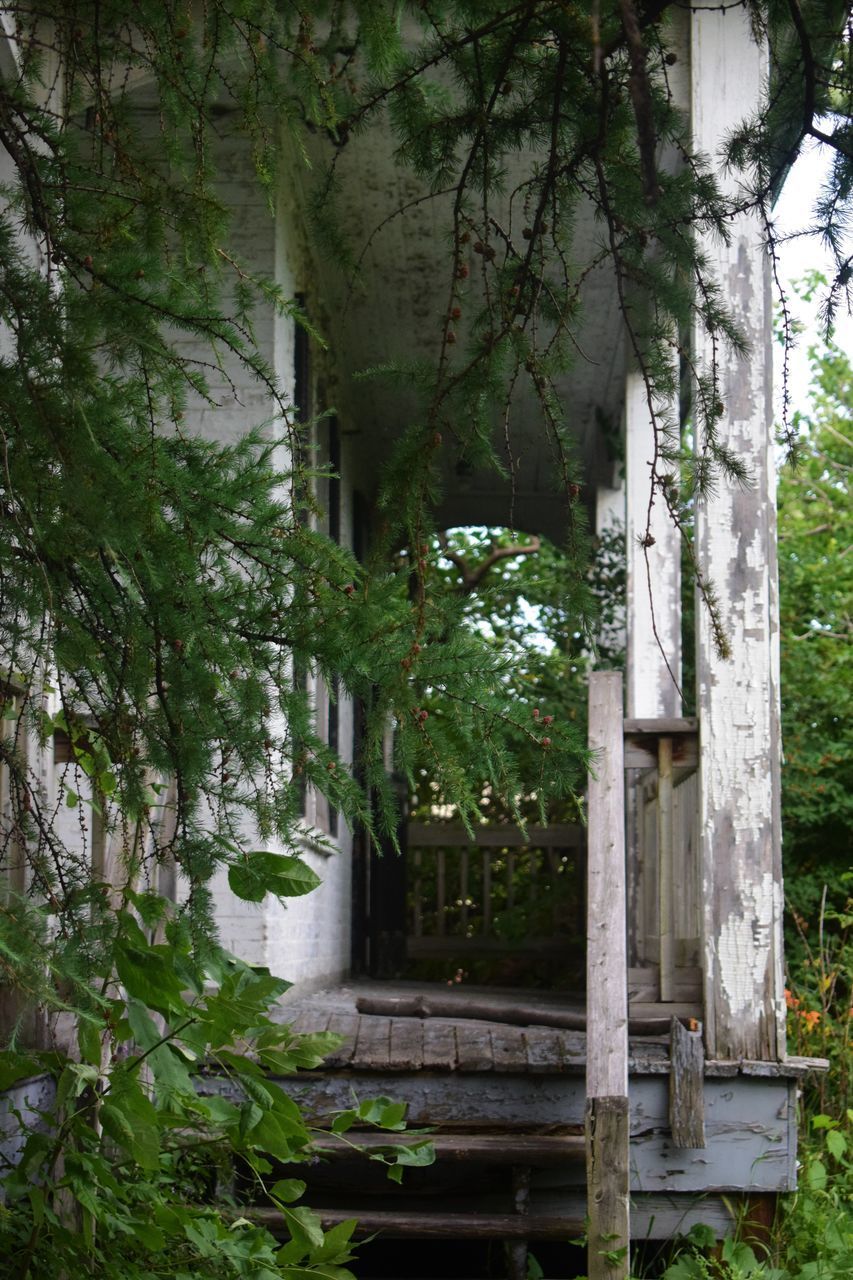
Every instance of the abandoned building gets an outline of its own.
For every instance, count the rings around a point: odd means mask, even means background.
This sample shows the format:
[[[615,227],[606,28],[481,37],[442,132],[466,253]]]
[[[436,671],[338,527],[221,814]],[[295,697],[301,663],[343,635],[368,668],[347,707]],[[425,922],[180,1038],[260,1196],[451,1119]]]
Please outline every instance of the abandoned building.
[[[732,224],[730,244],[709,240],[708,254],[753,348],[751,359],[718,352],[725,443],[751,468],[750,487],[721,482],[696,508],[699,567],[720,586],[732,646],[729,661],[716,657],[708,617],[696,609],[696,715],[686,717],[674,672],[681,671],[682,611],[679,536],[659,502],[647,536],[652,435],[643,381],[629,358],[613,276],[603,267],[585,285],[582,349],[596,358],[578,361],[562,386],[578,425],[591,518],[599,529],[625,527],[627,671],[595,673],[590,686],[590,741],[599,761],[589,789],[588,826],[517,829],[484,825],[474,840],[454,822],[413,823],[404,831],[405,859],[384,856],[308,789],[305,821],[332,844],[306,842],[301,852],[323,881],[315,893],[287,902],[247,903],[231,894],[224,872],[214,885],[222,940],[233,952],[294,982],[283,1012],[299,1030],[336,1030],[344,1041],[321,1069],[287,1080],[287,1087],[318,1118],[358,1097],[382,1095],[409,1103],[409,1124],[431,1130],[438,1159],[397,1186],[343,1148],[308,1174],[307,1202],[332,1223],[355,1215],[370,1234],[379,1275],[383,1240],[449,1241],[464,1249],[505,1241],[511,1277],[526,1276],[526,1252],[581,1236],[588,1212],[592,1230],[654,1242],[704,1221],[725,1235],[736,1202],[757,1210],[796,1185],[798,1081],[814,1064],[786,1055],[783,988],[778,655],[768,269],[758,216],[747,211]],[[273,215],[254,177],[251,143],[222,125],[220,193],[234,212],[234,248],[251,267],[303,302],[329,339],[327,351],[271,307],[255,324],[258,344],[306,420],[333,408],[314,428],[318,458],[334,472],[318,495],[319,527],[358,553],[370,535],[378,473],[402,419],[400,389],[359,382],[357,371],[373,363],[425,354],[435,328],[430,288],[445,252],[431,203],[417,203],[418,183],[397,165],[390,137],[374,129],[342,150],[337,169],[357,241],[364,243],[364,296],[344,301],[344,283],[310,251],[304,227],[307,173],[295,163],[284,170]],[[491,923],[520,862],[530,867],[530,895],[549,894],[557,864],[572,868],[587,917],[547,921],[515,947],[559,967],[563,947],[587,992],[494,990],[406,981],[406,961],[494,954],[501,947]],[[681,12],[683,54],[673,74],[699,148],[710,155],[759,98],[766,63],[740,8],[714,6]],[[513,527],[560,542],[564,512],[533,431],[519,444]],[[437,526],[508,524],[508,485],[493,473],[456,470],[449,456]],[[191,416],[194,430],[218,439],[275,415],[237,367],[215,389],[219,407],[200,404]],[[316,721],[347,761],[359,727],[353,706],[314,681]],[[618,460],[603,437],[602,422],[620,424]],[[44,761],[50,785],[62,761]],[[607,1144],[605,1173],[595,1143]],[[591,217],[580,238],[598,234]],[[409,201],[406,217],[388,216]]]

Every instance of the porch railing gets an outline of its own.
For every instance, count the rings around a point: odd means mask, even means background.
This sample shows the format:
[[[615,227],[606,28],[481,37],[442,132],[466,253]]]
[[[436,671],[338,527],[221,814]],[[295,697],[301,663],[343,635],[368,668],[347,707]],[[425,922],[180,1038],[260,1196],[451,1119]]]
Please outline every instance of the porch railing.
[[[570,824],[528,827],[526,834],[509,824],[483,826],[471,837],[461,823],[412,823],[408,825],[407,836],[410,879],[408,953],[411,959],[464,955],[487,955],[506,951],[557,952],[582,941],[584,931],[585,833],[581,826]]]
[[[628,957],[631,987],[636,999],[657,1000],[667,1003],[697,1000],[701,991],[700,956],[701,889],[698,853],[698,724],[695,718],[624,720],[624,750],[628,884]]]

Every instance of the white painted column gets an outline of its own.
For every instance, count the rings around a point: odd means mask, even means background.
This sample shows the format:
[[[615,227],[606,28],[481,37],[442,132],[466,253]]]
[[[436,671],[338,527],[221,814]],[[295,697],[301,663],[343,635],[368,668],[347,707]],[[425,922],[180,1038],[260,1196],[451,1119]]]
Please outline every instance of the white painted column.
[[[752,477],[748,489],[721,478],[712,494],[697,504],[696,545],[700,567],[717,589],[731,650],[728,661],[716,656],[707,610],[697,602],[697,705],[700,718],[700,847],[703,867],[705,1012],[708,1054],[716,1057],[773,1059],[784,1053],[781,953],[782,896],[779,815],[778,609],[776,599],[775,473],[773,468],[771,421],[771,302],[761,222],[753,212],[729,221],[730,243],[708,238],[702,247],[728,304],[749,341],[752,354],[743,359],[721,346],[717,353],[718,388],[724,408],[718,424],[720,441],[746,462]],[[692,21],[692,118],[695,149],[717,159],[727,134],[755,110],[769,69],[765,48],[754,43],[745,9],[695,8]],[[712,361],[711,343],[701,333],[696,336],[696,358],[707,371]],[[735,196],[737,177],[721,171],[720,181]]]
[[[614,478],[618,486],[598,486],[596,490],[595,525],[596,538],[604,541],[608,548],[614,547],[618,556],[625,540],[626,503],[624,476]],[[597,642],[606,655],[617,654],[626,650],[626,609],[623,600],[614,605],[612,595],[607,602],[607,607],[597,624]]]
[[[643,376],[633,369],[627,374],[625,402],[626,430],[627,685],[626,708],[628,718],[680,717],[682,713],[680,690],[681,674],[681,595],[680,536],[667,511],[663,495],[654,485],[655,434]]]

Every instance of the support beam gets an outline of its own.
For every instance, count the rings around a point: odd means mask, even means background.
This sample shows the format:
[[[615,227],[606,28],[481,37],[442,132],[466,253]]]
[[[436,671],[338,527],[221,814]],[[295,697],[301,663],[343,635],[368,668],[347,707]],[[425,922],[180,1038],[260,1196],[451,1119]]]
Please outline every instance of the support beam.
[[[751,479],[748,488],[722,478],[696,507],[696,547],[699,564],[720,600],[731,651],[728,661],[717,656],[707,610],[697,603],[697,706],[701,729],[700,776],[700,846],[704,883],[704,972],[707,1049],[716,1058],[774,1059],[784,1054],[781,954],[782,899],[779,812],[778,610],[776,600],[775,480],[771,452],[771,300],[760,216],[748,210],[727,222],[728,243],[710,235],[702,245],[712,278],[721,284],[725,300],[751,347],[748,357],[740,356],[698,331],[694,340],[697,363],[709,374],[713,369],[723,412],[717,423],[720,444],[748,463]],[[755,111],[768,74],[767,50],[753,39],[747,10],[714,4],[692,10],[692,133],[696,151],[719,159],[727,136]],[[719,180],[737,198],[737,176],[721,167]]]
[[[589,746],[594,755],[594,773],[589,783],[587,966],[587,1027],[586,1120],[589,1230],[588,1263],[590,1280],[621,1280],[629,1275],[628,1148],[628,1043],[625,833],[622,676],[617,672],[598,672],[591,675],[589,693]]]

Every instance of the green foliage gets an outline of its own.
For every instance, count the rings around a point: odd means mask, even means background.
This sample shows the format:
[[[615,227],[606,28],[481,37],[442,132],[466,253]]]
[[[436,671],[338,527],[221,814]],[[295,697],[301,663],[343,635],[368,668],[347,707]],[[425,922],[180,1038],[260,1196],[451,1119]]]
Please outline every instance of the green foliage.
[[[853,566],[849,552],[850,471],[853,464],[853,435],[850,406],[853,401],[853,370],[847,357],[833,343],[810,351],[813,376],[808,412],[798,422],[801,440],[795,465],[784,470],[779,483],[779,543],[783,742],[783,819],[785,879],[789,911],[787,948],[790,1039],[799,1053],[830,1058],[832,1065],[831,1086],[822,1077],[809,1084],[810,1103],[841,1116],[851,1100],[849,1064],[853,991],[850,831],[853,826],[853,770],[851,626],[853,615]]]
[[[850,472],[853,465],[853,370],[847,357],[833,344],[810,352],[813,376],[808,412],[799,418],[801,440],[795,465],[782,471],[779,488],[780,626],[782,640],[785,854],[797,910],[814,919],[824,882],[838,886],[838,874],[849,866],[849,832],[853,823],[853,663],[850,655],[853,620],[853,565],[849,551]]]
[[[853,1112],[849,1111],[840,1121],[825,1115],[813,1115],[810,1128],[804,1135],[798,1192],[783,1199],[770,1241],[744,1223],[740,1234],[718,1243],[712,1230],[704,1226],[694,1227],[686,1236],[675,1259],[663,1273],[663,1280],[786,1280],[839,1280],[850,1275],[853,1264],[853,1167],[850,1156]]]
[[[277,1169],[322,1156],[323,1133],[312,1128],[274,1077],[317,1066],[338,1041],[331,1035],[298,1036],[270,1012],[288,984],[213,948],[201,962],[185,927],[163,900],[151,896],[117,912],[115,944],[97,973],[89,973],[90,1008],[78,1013],[77,1045],[70,1051],[0,1052],[0,1079],[6,1089],[41,1072],[54,1082],[54,1104],[36,1118],[25,1108],[6,1119],[4,1138],[18,1147],[17,1159],[5,1169],[0,1227],[3,1243],[2,1274],[21,1279],[51,1274],[59,1257],[69,1275],[114,1276],[120,1258],[121,1275],[146,1280],[156,1277],[238,1276],[261,1280],[317,1274],[347,1280],[354,1221],[324,1232],[318,1215],[298,1204],[305,1187],[299,1179],[276,1179]],[[405,1107],[380,1097],[334,1119],[331,1131],[342,1134],[355,1122],[398,1133],[404,1126]],[[376,1152],[396,1182],[406,1167],[430,1164],[435,1154],[427,1139]],[[241,1166],[252,1204],[267,1204],[280,1215],[276,1226],[257,1224],[228,1189],[236,1165]],[[138,916],[163,925],[164,942],[152,942]]]

